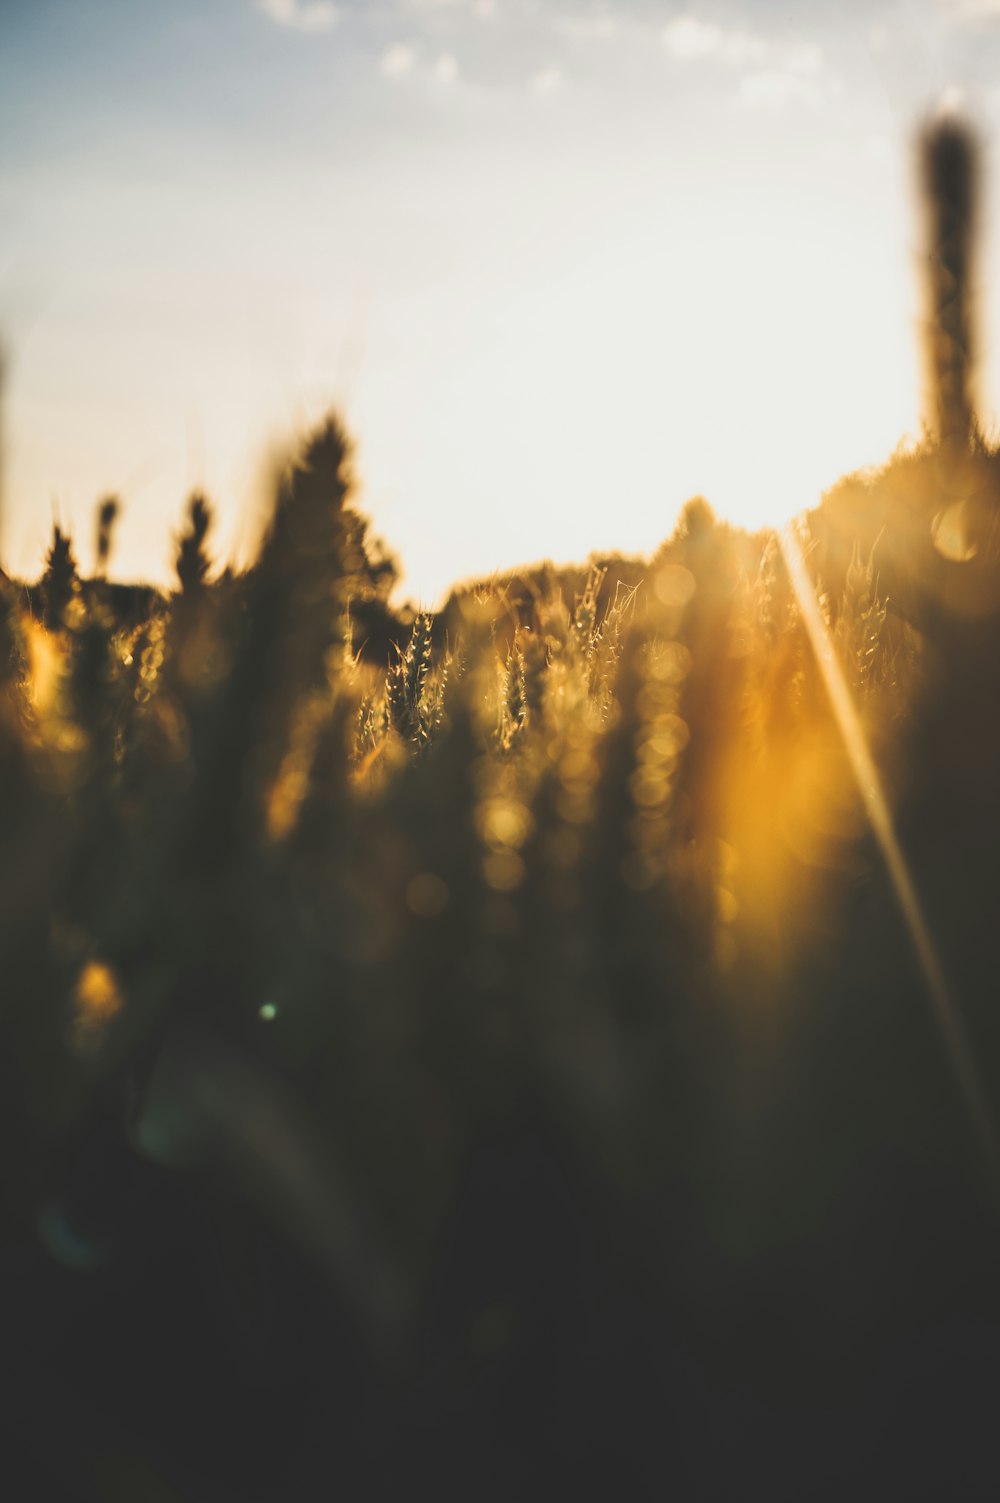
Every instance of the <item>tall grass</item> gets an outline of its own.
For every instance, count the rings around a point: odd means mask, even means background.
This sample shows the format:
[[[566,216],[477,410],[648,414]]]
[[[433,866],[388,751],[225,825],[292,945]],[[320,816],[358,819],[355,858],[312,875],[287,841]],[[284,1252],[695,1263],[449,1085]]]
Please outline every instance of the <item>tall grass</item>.
[[[214,570],[208,501],[192,496],[177,543],[175,590],[129,592],[105,579],[115,512],[100,511],[97,576],[85,580],[59,527],[37,587],[0,579],[0,1062],[5,1245],[35,1237],[57,1260],[139,1282],[151,1302],[177,1277],[144,1244],[139,1223],[192,1228],[182,1256],[228,1291],[239,1376],[207,1344],[189,1403],[150,1378],[160,1416],[180,1414],[181,1436],[220,1371],[234,1390],[216,1401],[235,1414],[254,1384],[279,1395],[280,1456],[245,1432],[236,1450],[179,1440],[173,1464],[250,1496],[291,1496],[302,1397],[294,1362],[340,1393],[345,1420],[301,1445],[327,1475],[389,1495],[408,1468],[372,1437],[384,1425],[404,1441],[417,1474],[466,1496],[530,1495],[615,1475],[638,1497],[679,1476],[682,1496],[722,1496],[728,1471],[704,1440],[709,1415],[738,1430],[748,1412],[732,1394],[754,1391],[764,1434],[796,1404],[842,1403],[899,1332],[973,1309],[997,1322],[991,1185],[923,1000],[920,983],[775,537],[731,529],[697,497],[653,558],[530,570],[454,593],[438,615],[388,610],[392,563],[354,508],[350,441],[334,415],[288,460],[258,559],[244,574]],[[939,434],[878,472],[844,480],[804,524],[804,552],[826,625],[995,1100],[1000,1071],[996,994],[1000,561],[985,541],[1000,498],[1000,455],[976,432],[969,405],[967,303],[939,292],[948,277],[964,286],[970,167],[947,132],[928,148],[937,254]],[[953,502],[940,479],[975,472],[969,552],[936,548],[935,516]],[[85,1372],[50,1311],[39,1318],[40,1350],[59,1352],[79,1396]],[[134,1420],[133,1446],[162,1455],[172,1420]],[[114,1352],[145,1350],[108,1294]],[[112,1406],[128,1408],[125,1375],[103,1363]],[[788,1466],[809,1463],[785,1432]],[[184,1365],[164,1331],[172,1375]]]

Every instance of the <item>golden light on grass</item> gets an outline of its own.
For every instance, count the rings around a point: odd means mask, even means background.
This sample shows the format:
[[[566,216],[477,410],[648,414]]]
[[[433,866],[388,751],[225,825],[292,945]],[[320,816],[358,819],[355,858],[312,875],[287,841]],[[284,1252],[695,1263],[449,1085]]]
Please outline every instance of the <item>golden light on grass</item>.
[[[887,799],[862,725],[820,610],[794,526],[782,529],[781,545],[788,571],[844,747],[873,832],[878,843],[916,959],[935,1012],[965,1104],[984,1149],[995,1170],[1000,1168],[1000,1147],[993,1118],[958,1007],[935,944],[908,865],[897,837]]]
[[[978,550],[977,542],[970,538],[967,502],[963,499],[952,503],[936,516],[933,523],[932,532],[934,545],[941,556],[950,562],[965,563],[974,558]]]
[[[120,1013],[124,1003],[120,982],[112,968],[100,961],[90,960],[81,968],[73,994],[74,1032],[77,1043],[83,1047],[93,1047],[108,1024]]]
[[[28,651],[29,669],[30,699],[35,710],[44,715],[54,710],[57,702],[62,665],[62,650],[58,639],[37,621],[28,618],[25,624],[25,632]]]
[[[482,867],[484,879],[491,888],[500,893],[512,892],[520,885],[526,875],[526,868],[520,856],[514,850],[492,850],[483,858]]]
[[[502,797],[495,797],[483,801],[477,809],[477,822],[481,837],[486,844],[494,849],[519,849],[531,833],[534,824],[530,811],[519,801]]]

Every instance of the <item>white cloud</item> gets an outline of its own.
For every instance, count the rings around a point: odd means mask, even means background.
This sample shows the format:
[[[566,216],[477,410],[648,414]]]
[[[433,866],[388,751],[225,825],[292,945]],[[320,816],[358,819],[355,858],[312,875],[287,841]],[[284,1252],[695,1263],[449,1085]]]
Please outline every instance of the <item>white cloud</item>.
[[[412,48],[404,44],[395,44],[387,49],[383,54],[380,60],[380,67],[382,72],[386,77],[393,78],[401,77],[411,72],[415,64],[416,56]]]
[[[339,21],[339,12],[336,6],[328,0],[257,0],[259,10],[277,25],[307,34],[315,34],[330,30]]]
[[[842,97],[843,89],[841,80],[829,71],[822,49],[816,44],[790,41],[768,44],[767,66],[746,73],[741,81],[738,92],[739,102],[749,107],[776,110],[795,104],[817,106]]]
[[[937,8],[943,12],[946,20],[960,23],[966,21],[974,23],[1000,19],[1000,0],[937,0]]]
[[[550,66],[537,72],[531,80],[531,87],[534,93],[541,95],[547,95],[553,93],[561,87],[564,81],[563,73],[558,68]]]
[[[681,15],[670,22],[661,33],[662,43],[672,56],[681,61],[697,61],[712,59],[735,65],[764,61],[770,46],[763,38],[748,32],[724,28],[714,23],[705,22],[692,15]]]
[[[740,103],[751,108],[780,109],[791,103],[818,104],[823,97],[822,92],[815,80],[793,72],[775,69],[749,74],[742,79],[738,93]]]
[[[673,58],[686,63],[710,62],[740,69],[743,74],[738,87],[738,102],[752,108],[778,109],[790,103],[817,104],[831,92],[832,84],[825,72],[826,65],[821,47],[814,42],[771,38],[751,32],[730,29],[686,13],[675,18],[661,31],[661,41]]]
[[[490,19],[496,14],[497,8],[497,0],[475,0],[473,8],[474,14],[481,19]]]
[[[804,77],[816,77],[824,70],[824,59],[822,49],[815,42],[791,44],[784,52],[782,60],[784,68],[791,73]]]
[[[459,69],[457,59],[451,53],[445,53],[438,58],[434,68],[435,77],[441,84],[449,84],[457,80]]]
[[[553,23],[555,30],[572,40],[592,41],[610,40],[618,36],[618,25],[609,14],[586,15],[566,14],[555,18]]]
[[[715,24],[703,22],[691,15],[683,15],[674,19],[663,29],[662,36],[663,44],[673,56],[685,60],[709,57],[717,54],[720,49],[723,35],[721,28]]]

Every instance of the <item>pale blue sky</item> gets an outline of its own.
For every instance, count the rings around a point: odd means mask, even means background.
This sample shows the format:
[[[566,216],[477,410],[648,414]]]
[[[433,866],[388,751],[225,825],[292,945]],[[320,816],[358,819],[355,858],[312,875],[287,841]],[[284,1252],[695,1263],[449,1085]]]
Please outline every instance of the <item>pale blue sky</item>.
[[[270,454],[333,400],[342,406],[357,440],[362,505],[404,561],[410,593],[432,603],[452,578],[545,555],[581,557],[594,547],[653,548],[688,494],[701,489],[721,511],[752,522],[814,499],[844,469],[880,459],[919,424],[917,252],[910,139],[925,110],[957,100],[989,134],[1000,110],[1000,0],[672,5],[654,0],[392,0],[371,4],[301,0],[61,0],[8,1],[0,13],[0,325],[8,354],[3,554],[20,571],[39,569],[56,504],[90,566],[93,503],[111,489],[126,502],[114,572],[166,578],[171,542],[189,488],[203,484],[219,507],[222,553],[251,545]],[[991,416],[1000,373],[997,320],[988,298],[983,380]],[[989,291],[994,257],[988,240],[980,277]]]

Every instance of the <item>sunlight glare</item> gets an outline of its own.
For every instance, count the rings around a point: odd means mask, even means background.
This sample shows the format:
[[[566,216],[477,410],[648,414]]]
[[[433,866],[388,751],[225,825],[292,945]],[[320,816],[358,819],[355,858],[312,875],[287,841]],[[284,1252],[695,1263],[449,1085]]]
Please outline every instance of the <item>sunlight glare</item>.
[[[898,840],[881,781],[815,595],[794,525],[790,523],[779,536],[790,578],[871,827],[881,851],[911,943],[944,1038],[950,1059],[971,1120],[994,1171],[1000,1170],[1000,1148],[991,1111],[972,1053],[956,1000],[941,963],[914,881]]]

